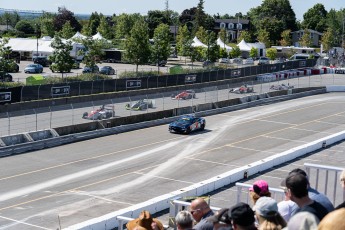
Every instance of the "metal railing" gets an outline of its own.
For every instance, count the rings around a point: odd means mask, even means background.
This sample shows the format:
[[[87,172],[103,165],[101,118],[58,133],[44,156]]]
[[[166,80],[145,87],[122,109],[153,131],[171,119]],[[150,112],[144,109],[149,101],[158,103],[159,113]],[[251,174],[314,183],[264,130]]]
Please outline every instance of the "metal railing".
[[[321,192],[325,194],[331,201],[334,205],[338,202],[342,202],[345,198],[345,191],[341,186],[339,182],[341,180],[339,179],[341,172],[345,169],[343,168],[338,167],[323,165],[307,163],[304,163],[304,166],[309,179],[310,184],[314,185],[316,190],[317,190],[322,186],[318,186],[322,183],[324,184],[323,189]],[[342,194],[342,200],[339,200],[340,197],[336,195],[338,194]]]

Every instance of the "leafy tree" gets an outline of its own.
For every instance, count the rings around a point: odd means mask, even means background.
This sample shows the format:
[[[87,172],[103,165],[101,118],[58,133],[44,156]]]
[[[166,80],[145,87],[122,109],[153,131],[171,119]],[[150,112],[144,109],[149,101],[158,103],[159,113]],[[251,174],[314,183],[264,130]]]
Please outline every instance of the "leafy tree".
[[[257,32],[263,30],[268,31],[268,41],[273,43],[277,43],[280,39],[280,35],[283,30],[289,29],[293,31],[297,30],[296,16],[290,4],[290,0],[264,0],[260,6],[253,8],[248,12],[248,16],[250,16],[252,25],[253,25],[252,29]]]
[[[54,37],[55,31],[53,22],[54,20],[54,15],[50,13],[46,13],[46,11],[39,19],[41,27],[41,32],[42,36],[47,36]]]
[[[254,47],[252,47],[249,53],[249,56],[253,58],[259,57],[258,56],[258,49]]]
[[[35,34],[35,29],[31,22],[27,20],[22,20],[20,21],[16,24],[15,29],[18,31],[20,31],[26,34]]]
[[[225,29],[223,28],[221,28],[220,33],[219,31],[218,36],[224,43],[225,44],[227,40],[227,34]]]
[[[85,50],[80,50],[79,56],[80,55],[84,55],[83,61],[82,61],[86,66],[93,67],[98,63],[100,62],[100,57],[103,55],[104,51],[102,50],[103,48],[102,44],[103,45],[102,41],[96,40],[94,40],[90,37],[85,38],[87,39],[82,39],[81,41],[85,48]]]
[[[148,32],[148,27],[147,23],[143,20],[139,20],[137,21],[136,21],[130,33],[130,35],[125,42],[125,44],[126,50],[125,55],[128,60],[136,65],[136,72],[138,72],[138,65],[142,65],[148,63],[150,55],[150,48]]]
[[[166,15],[166,11],[155,10],[153,11],[149,11],[147,17],[146,22],[148,23],[149,31],[149,37],[152,38],[155,30],[161,23],[168,24],[168,21]]]
[[[249,31],[241,31],[239,38],[236,40],[239,42],[243,40],[247,42],[249,42],[253,39],[251,39],[251,35]]]
[[[72,57],[71,58],[70,53],[73,47],[72,46],[71,41],[69,41],[63,42],[61,38],[61,33],[57,33],[54,38],[50,46],[54,49],[52,54],[49,57],[49,59],[52,63],[51,67],[53,71],[55,71],[61,73],[63,79],[63,73],[68,71],[69,73],[72,68],[74,61]]]
[[[54,19],[53,21],[54,27],[56,31],[61,31],[64,24],[68,21],[70,21],[70,23],[74,31],[76,32],[81,30],[81,26],[77,19],[75,18],[74,13],[73,13],[65,8],[66,7],[59,7],[58,9],[58,13]]]
[[[266,55],[269,59],[273,60],[276,59],[277,55],[277,49],[275,48],[270,48],[266,50]]]
[[[270,47],[271,46],[269,38],[269,34],[266,30],[262,29],[263,30],[259,30],[257,39],[261,42],[265,44],[266,47]]]
[[[325,33],[323,35],[321,39],[321,43],[323,47],[323,49],[327,51],[331,49],[333,47],[334,41],[334,35],[333,37],[334,32],[332,28],[330,26]]]
[[[211,31],[208,31],[207,42],[206,44],[208,45],[207,52],[207,60],[209,60],[213,62],[217,60],[219,57],[219,50],[220,48],[218,44],[217,46],[217,38],[215,33]]]
[[[115,37],[118,39],[123,39],[130,35],[130,33],[136,21],[141,20],[143,20],[143,17],[139,14],[130,14],[132,15],[126,14],[120,14],[116,19],[116,25],[115,29],[116,33]]]
[[[312,45],[312,41],[310,35],[310,33],[308,29],[304,29],[304,31],[303,35],[300,39],[299,42],[301,46],[306,47],[310,47]]]
[[[230,52],[230,54],[231,58],[235,58],[240,56],[241,55],[241,51],[239,47],[237,46],[233,47],[233,48]]]
[[[154,59],[157,63],[162,60],[167,60],[170,54],[170,28],[168,25],[164,24],[160,24],[155,30],[153,39],[154,43],[151,48],[151,57],[153,61]]]
[[[11,65],[13,62],[13,61],[9,59],[10,55],[12,51],[11,47],[7,46],[9,40],[7,39],[9,38],[4,38],[0,39],[0,70],[7,70],[11,69]]]
[[[326,30],[327,26],[327,12],[325,9],[324,5],[320,3],[318,3],[311,8],[305,13],[304,12],[302,26],[309,29],[315,30],[320,32],[324,32]]]
[[[97,28],[99,27],[100,23],[100,15],[96,12],[92,12],[92,13],[88,22],[87,25],[84,26],[83,31],[87,36],[91,36],[97,33]]]
[[[104,38],[111,39],[113,37],[112,34],[111,27],[106,17],[102,16],[100,20],[100,23],[97,29],[97,30]]]
[[[280,41],[281,46],[290,46],[292,42],[291,35],[291,30],[284,30],[281,34],[282,39]]]
[[[199,2],[196,9],[195,14],[195,18],[194,31],[197,31],[199,27],[204,27],[205,29],[205,23],[206,15],[204,11],[204,0],[199,0]]]
[[[5,12],[1,15],[0,16],[0,22],[2,25],[6,25],[11,26],[14,28],[18,21],[19,22],[21,20],[19,14],[16,12],[11,13],[7,12]]]
[[[73,30],[69,21],[67,21],[63,26],[61,32],[61,34],[60,34],[63,38],[68,39],[72,37],[75,33]]]
[[[177,42],[176,46],[177,48],[178,54],[184,56],[188,56],[188,52],[192,43],[191,33],[190,32],[187,27],[187,25],[183,25],[178,31],[177,38]]]

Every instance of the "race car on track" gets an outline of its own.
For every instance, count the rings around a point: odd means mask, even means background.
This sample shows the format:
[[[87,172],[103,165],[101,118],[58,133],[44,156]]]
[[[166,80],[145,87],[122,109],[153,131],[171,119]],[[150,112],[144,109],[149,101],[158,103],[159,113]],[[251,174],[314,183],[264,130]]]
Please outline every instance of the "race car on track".
[[[148,108],[153,108],[154,104],[154,100],[140,99],[142,100],[135,101],[137,102],[127,103],[125,107],[128,110],[146,110]]]
[[[175,94],[171,95],[171,98],[174,100],[185,100],[189,99],[196,98],[196,94],[194,90],[186,90],[176,95]]]
[[[284,90],[293,89],[294,87],[295,86],[290,86],[289,84],[287,85],[283,84],[279,85],[279,84],[277,85],[271,85],[270,89],[273,90]]]
[[[188,134],[194,131],[199,130],[204,130],[206,125],[206,122],[204,118],[200,117],[196,117],[193,115],[185,115],[183,116],[182,116],[177,120],[169,124],[169,132],[173,132],[180,133]]]
[[[240,94],[247,93],[253,93],[254,91],[254,89],[252,85],[245,84],[240,87],[230,89],[230,91],[228,92],[232,93],[236,93]]]
[[[85,112],[84,111],[82,118],[92,120],[100,120],[110,118],[115,116],[115,113],[113,105],[102,105],[99,109],[89,112],[91,113]]]

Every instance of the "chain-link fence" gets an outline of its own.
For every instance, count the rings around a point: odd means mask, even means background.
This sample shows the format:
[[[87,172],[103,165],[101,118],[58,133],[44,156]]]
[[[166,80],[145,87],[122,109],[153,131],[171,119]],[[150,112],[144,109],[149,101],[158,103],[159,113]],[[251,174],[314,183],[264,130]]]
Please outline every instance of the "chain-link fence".
[[[36,131],[40,130],[66,126],[115,117],[122,117],[134,115],[142,113],[148,113],[163,110],[193,106],[200,104],[210,103],[256,94],[261,94],[272,91],[279,90],[285,90],[295,88],[313,87],[329,85],[343,85],[345,82],[343,75],[329,74],[323,74],[304,76],[300,76],[295,72],[287,72],[280,76],[267,74],[258,76],[257,81],[238,81],[237,83],[218,86],[212,86],[194,89],[186,87],[186,90],[135,96],[116,98],[105,100],[46,107],[47,108],[36,108],[13,112],[4,112],[0,113],[0,136],[12,135],[19,133]]]

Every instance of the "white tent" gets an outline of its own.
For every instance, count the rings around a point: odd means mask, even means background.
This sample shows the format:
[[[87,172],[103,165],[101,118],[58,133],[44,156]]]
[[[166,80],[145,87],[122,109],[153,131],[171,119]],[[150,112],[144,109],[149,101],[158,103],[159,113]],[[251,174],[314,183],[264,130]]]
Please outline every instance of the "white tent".
[[[86,36],[81,34],[80,32],[76,32],[76,34],[70,39],[85,39],[86,37]]]
[[[220,48],[225,48],[227,52],[231,51],[232,49],[233,48],[227,45],[219,38],[217,40],[217,44],[218,46],[219,44]]]
[[[251,49],[251,48],[243,39],[237,46],[239,47],[241,51],[250,51]]]
[[[53,52],[53,48],[50,45],[52,40],[51,39],[47,39],[47,37],[45,37],[41,39],[19,38],[10,38],[8,44],[5,45],[11,47],[13,51],[22,52],[30,52],[34,53],[38,51],[39,54],[40,52],[40,55],[45,55],[49,54]]]
[[[193,38],[193,41],[192,46],[195,47],[203,47],[207,48],[207,45],[203,44],[196,36]]]
[[[93,36],[92,37],[93,40],[100,40],[104,39],[102,35],[98,32],[96,32],[98,33]]]

